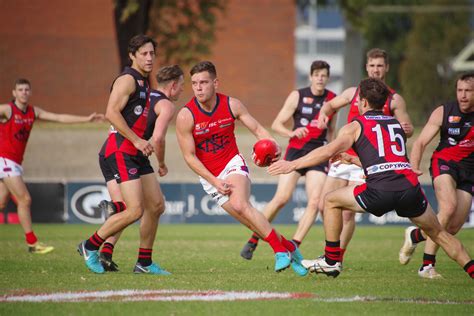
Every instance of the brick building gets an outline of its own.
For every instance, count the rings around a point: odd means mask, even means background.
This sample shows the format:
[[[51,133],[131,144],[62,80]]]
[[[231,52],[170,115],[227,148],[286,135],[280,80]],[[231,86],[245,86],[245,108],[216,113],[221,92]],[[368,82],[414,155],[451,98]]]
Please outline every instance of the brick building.
[[[119,60],[115,35],[112,0],[83,0],[79,1],[63,0],[34,1],[24,0],[0,0],[0,102],[7,102],[11,97],[12,84],[17,77],[26,77],[32,81],[34,95],[31,102],[48,110],[84,114],[105,110],[110,84],[119,71]],[[265,124],[269,125],[295,83],[294,55],[295,4],[293,0],[230,0],[227,5],[227,9],[218,19],[216,39],[209,59],[215,62],[221,82],[220,91],[238,97],[250,108],[252,113]],[[180,100],[182,104],[192,95],[191,88],[187,83],[184,97]]]

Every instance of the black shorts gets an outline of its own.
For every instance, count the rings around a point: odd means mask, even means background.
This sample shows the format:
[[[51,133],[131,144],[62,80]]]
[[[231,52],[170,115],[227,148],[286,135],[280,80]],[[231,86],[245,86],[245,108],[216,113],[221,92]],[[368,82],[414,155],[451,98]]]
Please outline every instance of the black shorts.
[[[284,160],[288,161],[292,161],[304,156],[310,152],[312,150],[307,150],[291,148],[288,148],[285,155]],[[322,172],[326,174],[328,173],[328,162],[324,163],[306,168],[299,169],[295,170],[303,176],[309,171],[313,170],[316,171]]]
[[[149,174],[154,172],[152,167],[148,158],[143,156],[134,156],[121,152],[115,152],[106,158],[103,155],[99,155],[99,163],[101,170],[106,182],[113,180],[115,180],[120,183],[132,180],[139,179],[143,175]]]
[[[456,183],[456,189],[465,191],[474,196],[474,172],[468,168],[464,168],[439,158],[432,158],[431,162],[430,171],[431,176],[433,184],[436,177],[440,175],[447,174],[453,178]]]
[[[378,217],[382,216],[390,211],[395,210],[398,216],[411,218],[420,216],[424,213],[428,205],[428,202],[420,186],[421,185],[402,191],[383,191],[370,188],[364,183],[364,184],[356,186],[354,189],[354,196],[357,202],[365,211]]]

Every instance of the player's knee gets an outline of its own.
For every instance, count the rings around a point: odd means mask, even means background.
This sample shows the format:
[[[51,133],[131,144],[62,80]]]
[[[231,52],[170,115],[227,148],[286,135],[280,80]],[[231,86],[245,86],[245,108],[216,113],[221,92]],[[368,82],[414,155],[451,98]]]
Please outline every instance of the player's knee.
[[[308,202],[306,210],[313,213],[318,212],[319,208],[319,199],[313,199],[309,201]]]
[[[27,207],[31,206],[31,204],[32,200],[30,195],[29,194],[25,194],[17,197],[17,204],[24,207],[26,206]]]
[[[285,195],[280,194],[280,195],[275,196],[273,200],[277,207],[280,208],[284,207],[288,202],[291,196],[290,194],[283,194]]]
[[[130,208],[130,206],[125,213],[127,216],[128,222],[131,223],[132,223],[138,220],[142,217],[144,211],[142,207],[134,207]]]
[[[158,201],[154,203],[153,204],[150,208],[153,214],[157,216],[159,216],[163,214],[165,210],[165,205],[164,201]]]
[[[250,207],[248,203],[245,201],[231,201],[231,205],[233,210],[240,216],[245,217],[246,213],[248,212]]]
[[[453,235],[457,234],[462,227],[463,226],[463,222],[462,224],[454,223],[449,223],[446,227],[447,232]]]

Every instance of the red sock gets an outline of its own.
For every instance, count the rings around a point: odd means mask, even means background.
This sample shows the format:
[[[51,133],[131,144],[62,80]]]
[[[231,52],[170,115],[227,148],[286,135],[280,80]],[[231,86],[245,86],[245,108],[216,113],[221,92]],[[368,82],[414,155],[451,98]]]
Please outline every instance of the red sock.
[[[328,264],[333,265],[337,262],[341,262],[342,260],[340,244],[340,241],[333,242],[329,241],[326,240],[325,253],[325,259]]]
[[[288,251],[293,252],[296,250],[296,245],[286,239],[283,235],[279,235],[281,236],[281,242],[282,244]]]
[[[36,243],[38,239],[37,238],[33,231],[29,232],[25,234],[27,244],[32,245]]]
[[[114,245],[113,244],[109,242],[105,242],[102,247],[100,251],[103,254],[108,258],[112,258],[114,247]]]
[[[152,249],[140,248],[139,249],[138,259],[137,262],[142,266],[147,267],[145,266],[150,266],[152,263]]]
[[[251,237],[248,241],[249,243],[258,244],[259,239],[260,239],[258,235],[255,233],[253,233]]]
[[[469,261],[464,267],[464,269],[470,276],[470,277],[474,279],[474,260]]]
[[[269,243],[275,253],[280,252],[287,252],[286,248],[283,246],[276,233],[274,229],[272,229],[272,230],[269,234],[264,240]]]
[[[124,202],[120,201],[112,201],[112,202],[114,205],[117,213],[124,212],[122,211],[126,210],[126,206]]]

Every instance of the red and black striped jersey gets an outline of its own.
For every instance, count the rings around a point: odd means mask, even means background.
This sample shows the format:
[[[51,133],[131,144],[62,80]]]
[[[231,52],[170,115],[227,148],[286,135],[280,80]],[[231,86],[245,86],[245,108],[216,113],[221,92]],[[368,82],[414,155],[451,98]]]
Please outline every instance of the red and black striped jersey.
[[[136,70],[130,67],[126,67],[119,77],[126,75],[131,75],[135,81],[135,92],[129,96],[127,103],[121,112],[121,113],[127,124],[138,137],[144,138],[150,108],[149,91],[149,85],[148,78],[144,77]],[[127,139],[115,130],[112,125],[108,138],[103,146],[100,154],[104,154],[106,158],[117,151],[126,153],[130,155],[141,155],[142,153],[137,149],[135,147],[131,141]]]
[[[440,141],[438,146],[432,155],[432,159],[442,159],[448,162],[453,162],[461,168],[466,168],[466,170],[474,170],[474,112],[466,113],[460,112],[458,101],[452,101],[443,105],[443,118],[442,125],[440,129]]]
[[[360,88],[361,87],[357,86],[355,93],[351,101],[347,120],[348,123],[352,122],[354,118],[360,115],[358,107],[359,97],[359,92]],[[392,88],[388,87],[390,91],[390,93],[386,101],[382,110],[384,115],[394,116],[393,115],[393,111],[391,105],[391,103],[393,99],[393,96],[397,93]],[[351,149],[350,148],[347,152],[347,153],[356,156],[355,152]]]
[[[358,139],[354,144],[352,148],[354,149],[360,160],[365,173],[367,186],[378,190],[387,191],[401,191],[418,185],[417,175],[412,171],[411,166],[407,157],[406,146],[406,136],[400,124],[394,117],[385,115],[382,111],[370,111],[353,119],[361,125],[361,133]]]
[[[323,94],[318,96],[313,94],[310,87],[297,90],[299,94],[299,99],[297,107],[293,115],[293,130],[301,127],[305,127],[309,130],[307,136],[303,138],[292,137],[289,141],[288,148],[302,149],[309,151],[321,146],[327,143],[326,134],[327,136],[327,129],[322,130],[317,127],[318,119],[320,110],[324,103],[334,98],[336,94],[329,90],[325,89]],[[329,118],[332,119],[333,115]]]
[[[233,157],[239,153],[234,133],[235,125],[235,118],[231,110],[228,96],[218,93],[216,95],[216,105],[210,113],[203,109],[196,98],[191,99],[184,107],[188,108],[193,116],[194,123],[193,134],[195,145],[196,156],[214,176],[218,176]]]
[[[3,123],[0,123],[0,157],[9,159],[21,165],[29,136],[34,122],[36,118],[34,107],[28,104],[24,112],[15,105],[12,101],[8,105],[11,107],[11,116],[9,120]]]

